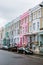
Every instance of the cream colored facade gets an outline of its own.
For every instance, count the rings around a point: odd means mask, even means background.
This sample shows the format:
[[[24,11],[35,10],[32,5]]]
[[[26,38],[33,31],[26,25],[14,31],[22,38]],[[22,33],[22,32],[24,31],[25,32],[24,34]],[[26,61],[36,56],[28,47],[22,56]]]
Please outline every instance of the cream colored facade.
[[[5,36],[5,28],[2,27],[0,30],[0,47],[4,46],[3,45],[3,40]]]
[[[33,32],[32,31],[32,18],[33,18],[32,14],[32,10],[30,8],[29,11],[29,33]]]
[[[31,23],[29,20],[29,32],[31,33],[30,37],[31,35],[31,40],[32,44],[31,45],[33,50],[37,51],[36,48],[40,49],[38,47],[40,46],[41,49],[41,45],[43,48],[43,7],[40,6],[40,3],[39,5],[38,5],[31,9],[32,18],[28,18],[31,19]],[[41,3],[42,6],[43,4],[43,3]],[[31,28],[30,29],[30,27],[31,27]],[[30,30],[31,30],[31,31],[30,32]]]
[[[40,29],[42,29],[43,31],[43,6],[41,9],[41,13],[40,24]]]

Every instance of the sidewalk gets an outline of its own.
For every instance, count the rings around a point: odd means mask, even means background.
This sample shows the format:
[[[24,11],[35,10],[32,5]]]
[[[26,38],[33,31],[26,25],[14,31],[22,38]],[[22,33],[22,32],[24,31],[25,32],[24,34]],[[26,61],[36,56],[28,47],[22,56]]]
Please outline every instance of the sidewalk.
[[[43,53],[35,54],[34,52],[34,55],[39,56],[43,56]]]
[[[43,56],[43,53],[39,51],[36,51],[32,50],[34,54],[34,55]]]

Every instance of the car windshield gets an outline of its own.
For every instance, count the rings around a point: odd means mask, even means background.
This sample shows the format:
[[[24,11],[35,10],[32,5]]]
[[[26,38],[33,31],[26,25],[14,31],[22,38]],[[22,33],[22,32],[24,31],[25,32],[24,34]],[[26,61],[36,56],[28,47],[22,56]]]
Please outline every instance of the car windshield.
[[[27,50],[29,50],[29,48],[24,48]]]

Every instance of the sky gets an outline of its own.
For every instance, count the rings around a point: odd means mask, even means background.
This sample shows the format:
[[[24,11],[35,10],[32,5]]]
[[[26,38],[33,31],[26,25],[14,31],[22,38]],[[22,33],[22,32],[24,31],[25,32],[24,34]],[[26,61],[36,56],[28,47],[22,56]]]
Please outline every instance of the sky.
[[[5,24],[11,21],[17,17],[25,12],[29,9],[32,8],[43,1],[43,0],[0,0],[0,27],[4,26]]]

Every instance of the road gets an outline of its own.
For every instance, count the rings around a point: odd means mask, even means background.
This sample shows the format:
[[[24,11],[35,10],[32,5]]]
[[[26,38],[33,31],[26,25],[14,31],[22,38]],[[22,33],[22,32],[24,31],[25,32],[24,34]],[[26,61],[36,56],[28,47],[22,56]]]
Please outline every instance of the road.
[[[15,52],[11,52],[0,50],[0,65],[43,65],[43,57],[37,57],[28,55],[13,53]]]

